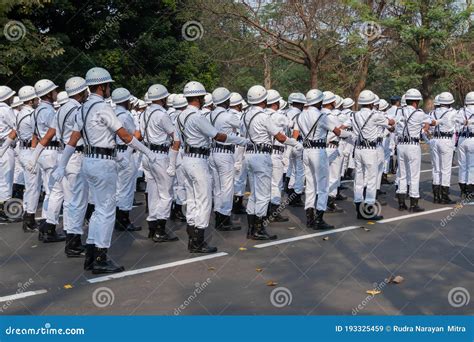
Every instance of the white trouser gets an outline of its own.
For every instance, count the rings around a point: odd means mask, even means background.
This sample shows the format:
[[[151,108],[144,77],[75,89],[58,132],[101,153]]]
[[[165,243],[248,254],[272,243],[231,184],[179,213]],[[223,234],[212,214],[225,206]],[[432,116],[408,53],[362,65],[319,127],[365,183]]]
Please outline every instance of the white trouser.
[[[15,163],[14,152],[12,148],[8,148],[4,155],[0,159],[0,203],[6,201],[10,199],[12,195],[12,189]]]
[[[25,191],[23,197],[23,206],[26,213],[31,214],[35,214],[37,209],[40,193],[41,191],[40,170],[38,170],[34,173],[29,172],[25,169],[24,173],[25,181]],[[31,159],[32,149],[28,148],[21,148],[19,152],[19,157],[21,164],[26,165]]]
[[[40,166],[42,173],[42,184],[46,195],[43,201],[42,214],[42,218],[46,219],[46,222],[55,225],[59,223],[59,216],[64,197],[63,195],[62,182],[55,182],[54,185],[50,176],[56,167],[58,159],[58,154],[57,150],[45,149],[40,156],[38,160],[38,165]]]
[[[116,205],[117,166],[116,160],[110,159],[102,159],[85,157],[83,161],[83,169],[88,185],[90,195],[95,206],[95,209],[89,222],[89,230],[87,240],[87,244],[93,244],[99,248],[110,248],[112,235],[115,223]]]
[[[173,178],[168,175],[166,171],[169,165],[169,157],[167,153],[154,152],[157,160],[152,164],[146,156],[144,156],[142,161],[147,179],[148,213],[147,221],[166,220],[169,218],[170,214],[173,196],[172,189],[173,191]]]
[[[393,154],[391,144],[392,138],[390,134],[389,136],[385,137],[384,137],[382,146],[383,146],[384,155],[383,168],[383,173],[387,174],[389,173],[390,159],[391,155]]]
[[[377,179],[376,186],[377,190],[379,190],[381,186],[382,174],[383,176],[384,170],[385,152],[384,148],[383,143],[382,144],[378,144],[376,149],[377,151]]]
[[[304,169],[306,182],[305,199],[305,210],[316,206],[317,210],[325,211],[327,207],[327,203],[329,186],[329,164],[326,149],[322,148],[311,148],[307,149],[304,149],[303,156]],[[316,195],[317,197],[317,204],[316,201]]]
[[[281,205],[281,196],[283,189],[283,180],[284,166],[283,162],[284,154],[281,152],[275,152],[271,155],[272,163],[272,170],[271,193],[271,203],[277,205]]]
[[[132,209],[135,189],[136,187],[136,177],[137,171],[136,164],[132,153],[129,159],[126,167],[122,169],[118,166],[117,190],[116,191],[117,207],[121,210],[125,211],[129,211]],[[126,159],[127,152],[119,151],[118,155]]]
[[[348,168],[352,168],[354,167],[353,162],[354,140],[351,136],[340,140],[340,148],[342,152],[343,156],[343,158],[341,174],[343,176],[345,172]],[[351,161],[352,159],[352,163],[351,165]]]
[[[184,170],[182,166],[183,155],[183,151],[181,150],[180,150],[177,156],[176,165],[176,177],[174,177],[173,185],[174,199],[177,205],[182,205],[186,202],[186,198],[185,179]]]
[[[14,172],[14,176],[13,183],[15,184],[19,184],[23,185],[25,184],[24,173],[24,169],[22,165],[21,164],[19,156],[20,151],[20,147],[18,145],[15,147],[14,154],[15,161]]]
[[[441,185],[447,187],[451,186],[450,185],[453,153],[454,149],[454,144],[452,139],[444,138],[446,139],[433,139],[432,151],[433,159],[433,185]]]
[[[270,201],[271,197],[272,161],[271,155],[266,153],[248,153],[247,151],[246,155],[248,171],[248,176],[251,193],[247,205],[247,214],[251,215],[255,215],[258,217],[265,217],[267,213],[268,205]]]
[[[71,157],[67,165],[62,183],[64,193],[63,214],[63,229],[70,234],[83,234],[83,224],[88,202],[88,188],[84,173],[82,170],[83,154],[81,153],[74,153]]]
[[[209,166],[210,166],[213,178],[213,189],[214,211],[224,215],[229,216],[231,213],[233,201],[234,185],[234,153],[212,153],[209,159]]]
[[[248,164],[247,159],[245,154],[244,156],[241,163],[242,163],[240,170],[236,175],[234,183],[234,192],[236,196],[244,196],[244,195],[246,188],[248,173]]]
[[[420,167],[421,163],[421,147],[417,144],[400,144],[399,142],[397,149],[397,155],[399,175],[397,193],[402,194],[407,194],[407,185],[410,185],[409,197],[419,198]]]
[[[376,199],[378,162],[378,153],[376,148],[360,148],[356,147],[354,155],[355,168],[354,189],[354,202],[359,203],[363,202],[367,204],[374,204]],[[365,185],[366,187],[366,195],[364,200],[364,194],[363,194]]]
[[[183,163],[182,165],[185,177],[186,199],[186,218],[188,225],[194,226],[195,228],[204,229],[208,227],[212,208],[212,203],[211,199],[212,193],[212,179],[207,158],[190,157],[185,155],[183,158]]]
[[[342,155],[337,147],[327,147],[326,152],[328,157],[329,169],[329,180],[328,178],[329,184],[328,195],[331,197],[337,197],[337,190],[340,184],[340,180],[342,167],[343,158]]]
[[[301,151],[297,152],[294,148],[292,150],[289,157],[289,164],[293,166],[293,170],[290,174],[290,180],[287,188],[293,189],[297,194],[302,194],[304,189],[305,174],[305,170],[303,160],[303,152]]]
[[[466,138],[460,137],[458,144],[458,153],[459,175],[459,183],[468,184],[474,185],[474,137]]]

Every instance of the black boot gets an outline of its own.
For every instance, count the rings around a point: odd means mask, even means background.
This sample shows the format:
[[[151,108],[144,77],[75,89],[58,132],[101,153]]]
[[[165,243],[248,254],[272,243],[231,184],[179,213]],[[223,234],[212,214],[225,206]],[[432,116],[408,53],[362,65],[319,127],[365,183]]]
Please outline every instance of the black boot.
[[[374,204],[369,204],[363,203],[360,207],[360,209],[364,212],[360,214],[365,220],[378,221],[383,219],[384,217],[377,212],[376,211],[378,207]]]
[[[306,227],[311,229],[315,229],[316,224],[315,221],[316,217],[315,216],[315,209],[313,208],[309,208],[305,210],[306,214]]]
[[[158,226],[158,224],[156,220],[152,221],[147,221],[149,231],[148,234],[148,238],[152,239],[155,234],[156,230]]]
[[[143,202],[137,201],[134,197],[133,202],[133,206],[138,206],[143,205]]]
[[[93,244],[86,244],[85,249],[85,255],[84,266],[84,270],[92,270],[92,266],[94,262],[94,253],[95,245]]]
[[[456,202],[450,199],[449,194],[449,187],[443,186],[441,186],[441,204],[455,204]]]
[[[380,193],[386,194],[386,193],[379,190],[377,190],[376,197],[377,202],[382,206],[386,206],[387,204],[387,202],[382,198],[381,197],[382,194]]]
[[[145,192],[145,213],[149,213],[148,197],[148,193]]]
[[[121,231],[140,231],[142,227],[138,226],[136,226],[130,221],[129,214],[130,216],[130,211],[125,211],[118,208],[116,210],[116,218],[115,229]]]
[[[290,200],[291,198],[289,205],[293,207],[304,207],[304,203],[303,203],[301,198],[301,194],[299,194],[293,191],[293,193],[289,195]]]
[[[82,245],[81,236],[80,234],[71,234],[67,233],[66,236],[65,253],[67,257],[80,257],[85,255],[85,247]]]
[[[385,173],[383,173],[382,176],[381,184],[393,185],[392,184],[394,183],[388,179],[388,175]]]
[[[344,210],[336,205],[336,199],[337,198],[329,196],[331,197],[328,197],[327,206],[327,212],[330,213],[340,213],[344,212]]]
[[[323,217],[324,213],[324,211],[320,210],[316,210],[315,219],[315,224],[313,229],[320,230],[332,229],[335,227],[332,225],[330,225],[324,221]]]
[[[440,185],[436,185],[432,184],[433,196],[433,203],[438,204],[442,203],[441,202],[441,189]]]
[[[422,212],[426,209],[420,207],[418,204],[418,198],[416,198],[410,197],[410,206],[409,211],[412,212],[416,213],[418,212]]]
[[[254,215],[249,215],[248,213],[247,217],[248,225],[247,235],[247,239],[251,239],[252,236],[255,230],[255,222],[256,216]]]
[[[237,214],[246,214],[246,211],[244,206],[243,205],[243,196],[234,196],[233,202],[232,213]]]
[[[349,168],[345,171],[344,177],[341,179],[346,180],[352,180],[353,178],[353,170],[355,169]]]
[[[168,242],[179,241],[178,237],[174,236],[172,237],[168,234],[166,232],[166,220],[162,219],[161,220],[157,220],[157,227],[155,231],[155,233],[152,239],[155,242]]]
[[[44,227],[43,234],[44,232],[42,241],[45,243],[49,243],[60,242],[65,241],[66,237],[63,233],[59,233],[59,235],[56,231],[56,225],[45,222]]]
[[[289,220],[290,219],[286,216],[281,215],[280,211],[281,212],[283,210],[280,205],[270,203],[268,207],[268,217],[269,221],[274,222],[288,222]]]
[[[195,227],[188,224],[186,228],[186,230],[188,237],[188,251],[191,251],[193,243],[192,242],[194,235],[194,231]]]
[[[391,155],[389,162],[389,172],[392,174],[396,174],[395,165],[393,157]]]
[[[273,240],[277,239],[277,235],[269,235],[267,231],[266,230],[264,223],[263,224],[264,220],[262,217],[257,217],[256,215],[255,220],[255,222],[253,234],[251,235],[251,239],[256,240]]]
[[[459,183],[459,185],[461,193],[461,199],[466,199],[468,195],[468,191],[467,184],[461,183]]]
[[[237,225],[233,225],[230,215],[224,215],[218,212],[215,212],[216,218],[216,229],[220,231],[236,231],[241,230],[241,226]]]
[[[338,201],[342,201],[347,200],[347,197],[343,195],[342,195],[341,191],[343,187],[341,186],[339,186],[337,190],[337,194],[335,198]]]
[[[107,254],[108,248],[102,248],[94,247],[94,261],[92,265],[92,272],[93,274],[116,273],[121,272],[125,270],[123,266],[118,266],[114,261],[107,259]]]
[[[400,211],[407,210],[408,208],[405,202],[406,196],[406,194],[399,193],[398,195],[397,193],[398,203],[399,205],[398,210]]]
[[[217,247],[215,247],[209,246],[205,240],[205,229],[201,229],[195,228],[194,227],[190,253],[206,253],[204,254],[214,253],[218,251]]]
[[[85,222],[89,222],[93,213],[95,210],[95,205],[93,204],[88,203],[85,215]]]
[[[286,177],[286,174],[284,174],[283,176],[284,182],[283,180],[284,185],[283,183],[284,192],[288,194],[289,188],[288,188],[290,180],[290,177]]]
[[[33,233],[38,231],[38,228],[35,219],[35,214],[27,213],[25,212],[23,216],[23,231],[26,233]]]
[[[173,202],[170,219],[178,220],[178,221],[182,222],[186,222],[186,216],[183,214],[182,209],[182,205]]]
[[[25,186],[21,184],[18,184],[14,183],[12,189],[12,198],[14,198],[18,199],[23,200],[23,197]]]

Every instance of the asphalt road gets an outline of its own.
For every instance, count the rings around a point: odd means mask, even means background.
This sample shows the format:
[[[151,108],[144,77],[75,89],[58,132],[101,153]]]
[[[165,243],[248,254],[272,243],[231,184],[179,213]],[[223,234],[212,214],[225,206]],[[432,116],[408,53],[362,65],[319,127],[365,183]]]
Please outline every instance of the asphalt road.
[[[145,211],[143,205],[132,210],[134,219],[145,227],[140,233],[115,232],[110,256],[127,270],[115,279],[93,275],[82,270],[83,259],[67,259],[63,253],[64,243],[44,244],[37,240],[37,234],[23,234],[20,223],[0,225],[0,314],[15,315],[309,315],[454,315],[473,314],[473,300],[465,304],[468,295],[474,296],[474,251],[473,247],[474,205],[436,205],[432,203],[429,155],[424,155],[421,174],[422,205],[427,211],[418,216],[398,211],[393,186],[383,186],[388,204],[382,208],[387,222],[376,223],[356,220],[352,201],[352,184],[343,192],[351,198],[338,204],[346,210],[344,214],[326,215],[326,220],[340,229],[324,232],[305,229],[304,208],[287,208],[284,213],[290,217],[290,223],[270,225],[269,231],[278,234],[278,240],[271,245],[245,239],[246,219],[242,214],[233,218],[244,226],[240,232],[219,233],[211,227],[212,243],[219,247],[219,254],[207,256],[189,254],[186,249],[187,240],[184,224],[173,222],[169,224],[181,241],[159,245],[146,238]],[[457,182],[457,168],[453,168],[451,197],[460,202]],[[401,276],[405,279],[399,284],[386,283],[389,276]],[[380,294],[370,295],[365,291],[377,289]]]

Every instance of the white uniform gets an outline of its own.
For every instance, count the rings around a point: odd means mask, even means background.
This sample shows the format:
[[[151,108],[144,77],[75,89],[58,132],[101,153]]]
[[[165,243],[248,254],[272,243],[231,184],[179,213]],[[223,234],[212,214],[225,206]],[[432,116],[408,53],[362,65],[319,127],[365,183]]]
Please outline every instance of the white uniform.
[[[458,110],[457,121],[462,130],[459,138],[458,147],[459,183],[469,185],[472,187],[474,184],[474,105],[468,105]],[[466,125],[466,120],[468,121]]]
[[[245,153],[245,147],[240,146],[236,147],[235,159],[236,167],[239,171],[237,173],[235,177],[234,186],[234,192],[236,196],[240,197],[244,196],[246,188],[248,173],[247,161]],[[228,110],[235,115],[239,121],[239,134],[244,130],[243,123],[242,119],[244,114],[233,109]]]
[[[234,161],[235,145],[231,144],[214,142],[211,155],[209,159],[209,164],[212,172],[213,178],[214,211],[226,216],[230,216],[233,202],[233,192],[234,175],[235,171],[234,166]],[[238,117],[231,112],[218,105],[215,110],[210,113],[209,117],[211,124],[215,127],[217,131],[230,135],[235,135],[236,130],[240,129],[240,123]]]
[[[354,169],[354,160],[353,156],[355,139],[352,133],[347,137],[340,139],[340,151],[343,156],[342,168],[341,175],[344,175],[345,171],[349,168]],[[351,109],[347,108],[342,110],[338,116],[339,121],[343,123],[349,121],[353,113]],[[352,132],[352,128],[347,128],[346,131]]]
[[[174,127],[171,118],[163,107],[157,104],[151,104],[143,114],[140,126],[140,131],[145,145],[156,154],[156,161],[152,164],[146,156],[143,157],[143,166],[147,176],[147,191],[149,211],[147,221],[165,220],[169,219],[173,196],[173,179],[168,175],[166,171],[169,165],[169,156],[168,154],[171,140],[170,135],[174,134]],[[178,140],[177,135],[174,140]]]
[[[177,117],[177,124],[181,140],[184,144],[184,155],[182,165],[185,178],[186,198],[186,217],[188,225],[200,229],[204,229],[208,227],[212,205],[212,191],[211,187],[212,177],[209,169],[208,160],[211,145],[210,139],[216,136],[218,132],[210,123],[208,119],[203,115],[197,107],[190,105]]]
[[[337,190],[340,185],[340,180],[342,169],[343,156],[341,152],[340,139],[331,131],[329,131],[327,137],[327,145],[326,152],[328,157],[329,169],[329,184],[328,196],[334,198],[335,198],[337,194]],[[330,110],[323,107],[321,111],[325,116],[326,114],[331,127],[339,127],[344,123],[340,121],[339,115],[340,113],[339,109]]]
[[[319,211],[325,211],[327,206],[329,183],[329,164],[326,149],[326,138],[329,131],[333,131],[337,126],[330,121],[325,113],[320,111],[315,106],[311,106],[307,109],[303,110],[296,121],[296,129],[302,134],[304,150],[303,156],[304,168],[306,182],[305,199],[305,210],[315,208]]]
[[[95,205],[95,210],[89,222],[89,231],[87,240],[87,244],[92,244],[99,248],[109,248],[111,243],[111,239],[115,221],[116,205],[117,166],[115,159],[115,132],[122,127],[121,123],[115,114],[111,106],[106,103],[102,97],[96,94],[91,94],[88,99],[83,105],[80,112],[77,116],[77,124],[75,130],[82,132],[86,152],[83,164],[83,170],[89,186],[89,192]]]
[[[303,151],[296,151],[291,147],[287,147],[289,150],[289,161],[287,170],[286,175],[287,178],[290,178],[288,186],[289,189],[293,189],[297,194],[302,194],[304,188],[304,184],[305,172],[303,162]],[[290,107],[286,112],[289,121],[290,129],[288,133],[291,135],[296,123],[297,118],[301,114],[301,110],[295,107]]]
[[[61,182],[64,195],[63,212],[63,229],[69,234],[83,234],[83,224],[85,213],[87,208],[88,188],[82,168],[83,156],[83,141],[81,138],[76,145],[76,151],[70,158],[65,170],[65,175]],[[79,102],[71,98],[58,110],[57,114],[52,126],[56,131],[56,138],[63,146],[68,142],[75,127],[78,113],[81,106]],[[59,153],[61,156],[62,149]]]
[[[13,148],[9,147],[2,157],[0,159],[0,203],[4,202],[10,199],[12,195],[12,191],[14,171],[14,165],[15,161]],[[3,144],[4,141],[8,136],[14,127],[15,117],[13,110],[5,103],[1,102],[0,105],[0,144]]]
[[[24,168],[21,164],[19,156],[20,152],[20,149],[17,143],[14,149],[14,159],[15,157],[14,175],[13,184],[23,185],[25,184],[24,175]],[[13,109],[14,113],[15,121],[19,114],[19,110],[15,108]]]
[[[409,196],[412,198],[419,198],[420,163],[421,165],[420,133],[423,126],[431,121],[429,116],[420,109],[416,109],[411,106],[407,106],[397,111],[396,122],[397,148],[398,168],[399,176],[397,194],[407,194],[407,184],[411,185]]]
[[[181,205],[185,204],[186,200],[185,178],[184,171],[182,164],[184,152],[184,146],[180,144],[180,148],[177,156],[176,163],[176,175],[173,181],[173,198],[177,205]],[[183,110],[174,110],[170,115],[170,119],[171,119],[176,131],[177,129],[176,123],[176,119]],[[179,139],[179,135],[175,134],[175,139]]]

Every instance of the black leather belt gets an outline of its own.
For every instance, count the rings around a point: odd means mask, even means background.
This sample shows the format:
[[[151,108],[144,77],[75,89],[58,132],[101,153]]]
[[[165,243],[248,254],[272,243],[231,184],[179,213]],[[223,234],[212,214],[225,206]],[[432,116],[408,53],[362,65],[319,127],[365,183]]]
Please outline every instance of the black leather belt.
[[[79,145],[81,146],[76,146],[75,148],[75,152],[79,153],[83,153],[84,151],[84,145]]]
[[[234,153],[235,151],[235,145],[227,145],[216,143],[215,143],[212,149],[213,152],[216,153]]]
[[[299,135],[296,140],[299,142],[303,142],[304,139],[303,138],[301,135]]]
[[[274,145],[273,144],[272,149],[274,154],[276,152],[280,154],[284,152],[285,149],[284,146]]]
[[[199,147],[185,146],[184,152],[187,157],[207,158],[210,154],[210,149],[208,148],[203,147]]]
[[[105,159],[112,159],[116,157],[117,152],[115,148],[107,148],[91,146],[87,146],[85,149],[85,153],[86,157],[92,158]]]
[[[361,141],[359,141],[356,143],[356,147],[360,149],[375,149],[377,146],[377,140],[373,141],[363,140]]]
[[[434,138],[438,139],[447,138],[451,138],[453,137],[453,133],[441,132],[435,132],[433,135]]]
[[[150,149],[150,150],[154,152],[163,153],[165,154],[169,152],[170,147],[169,145],[165,145],[151,144],[151,143],[146,146]]]
[[[20,148],[31,148],[32,144],[32,141],[30,140],[19,140],[19,144]]]
[[[271,154],[272,152],[272,145],[266,144],[248,144],[246,147],[246,152],[249,153],[266,153]]]
[[[339,145],[339,141],[330,141],[327,145],[328,148],[337,148]]]
[[[469,138],[470,138],[474,137],[474,133],[468,132],[470,133],[466,132],[462,132],[464,133],[461,133],[460,137]]]
[[[128,146],[126,145],[118,145],[116,146],[117,152],[125,152],[127,150]]]
[[[378,145],[382,145],[383,143],[383,137],[378,137],[376,141],[376,142]]]
[[[325,149],[327,144],[326,143],[324,140],[305,140],[303,143],[303,147],[309,149],[315,149],[313,148],[320,149]]]
[[[59,141],[50,141],[48,145],[44,148],[46,149],[53,150],[57,150],[61,147],[62,147]]]
[[[419,144],[420,140],[419,138],[410,138],[407,137],[403,138],[398,138],[397,140],[398,144]]]

